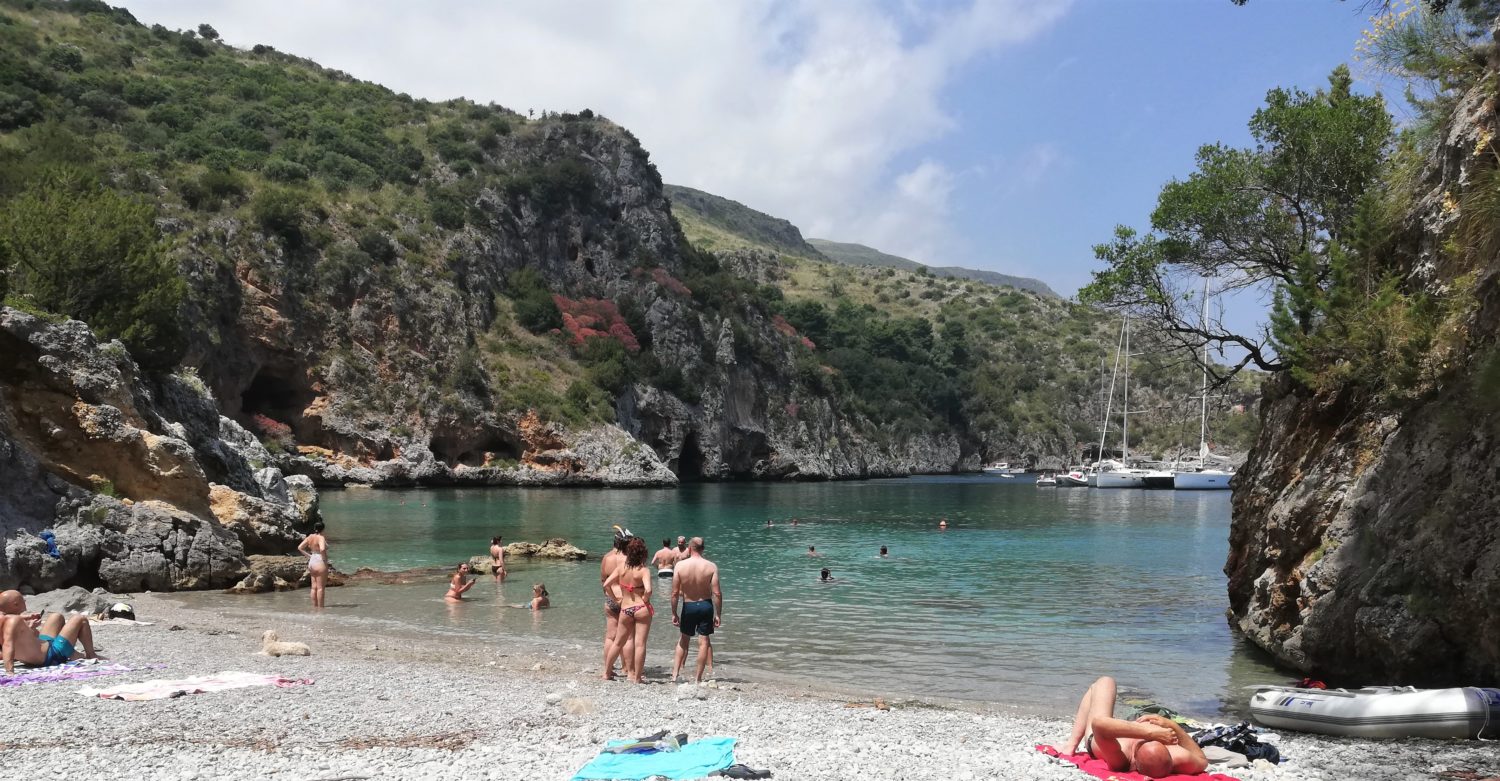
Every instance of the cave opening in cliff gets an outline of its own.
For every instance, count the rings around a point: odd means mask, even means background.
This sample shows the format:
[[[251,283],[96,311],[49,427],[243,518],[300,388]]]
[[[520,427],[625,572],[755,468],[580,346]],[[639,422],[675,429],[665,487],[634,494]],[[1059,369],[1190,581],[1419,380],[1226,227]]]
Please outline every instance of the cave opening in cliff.
[[[316,443],[320,428],[315,421],[309,421],[304,416],[304,412],[316,396],[305,382],[294,379],[290,373],[268,368],[261,368],[241,395],[240,406],[241,422],[250,425],[253,430],[263,434],[262,427],[255,424],[254,418],[259,414],[289,427],[299,442]]]
[[[699,446],[696,433],[689,433],[684,440],[677,461],[675,470],[679,480],[697,480],[702,479],[705,459]]]
[[[451,468],[459,466],[478,467],[495,466],[501,462],[519,460],[521,453],[520,445],[497,432],[465,432],[461,434],[434,435],[429,442],[429,448],[435,457]]]

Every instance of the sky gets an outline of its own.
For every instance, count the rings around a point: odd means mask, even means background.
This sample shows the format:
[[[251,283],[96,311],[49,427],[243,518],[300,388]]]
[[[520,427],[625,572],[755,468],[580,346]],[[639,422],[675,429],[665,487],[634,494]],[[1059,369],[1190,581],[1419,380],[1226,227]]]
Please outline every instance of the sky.
[[[1242,8],[1226,0],[617,0],[502,3],[474,0],[416,3],[407,0],[126,0],[125,5],[142,23],[189,29],[207,21],[233,46],[265,44],[419,97],[437,100],[461,96],[518,110],[596,111],[634,131],[668,182],[697,187],[792,221],[808,236],[861,243],[934,265],[958,265],[1038,278],[1068,297],[1100,267],[1090,248],[1109,239],[1115,223],[1145,227],[1161,185],[1191,172],[1197,146],[1214,142],[1248,145],[1246,122],[1273,86],[1318,88],[1335,65],[1349,60],[1369,10],[1361,2],[1329,0],[1252,0]]]

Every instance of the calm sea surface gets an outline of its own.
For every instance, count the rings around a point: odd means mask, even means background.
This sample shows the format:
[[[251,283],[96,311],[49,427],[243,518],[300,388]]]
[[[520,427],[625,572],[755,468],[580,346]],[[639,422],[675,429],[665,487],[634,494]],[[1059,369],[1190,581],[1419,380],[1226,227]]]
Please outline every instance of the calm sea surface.
[[[503,587],[483,577],[462,606],[444,605],[442,579],[397,586],[368,584],[329,590],[328,620],[386,624],[395,629],[459,635],[491,633],[591,649],[603,631],[597,557],[610,545],[610,523],[621,523],[646,539],[653,554],[665,537],[702,535],[722,572],[726,615],[715,645],[723,674],[736,670],[898,693],[1001,702],[1032,712],[1062,713],[1097,674],[1113,673],[1124,686],[1205,717],[1243,709],[1247,684],[1284,681],[1288,677],[1232,635],[1226,623],[1225,563],[1230,510],[1229,493],[1037,488],[1030,479],[978,476],[799,484],[697,484],[662,490],[551,489],[349,490],[322,494],[333,562],[342,570],[447,567],[486,550],[492,534],[510,541],[564,537],[592,554],[582,564],[515,562]],[[249,597],[201,596],[191,601],[234,610],[305,610],[306,591]],[[648,664],[668,665],[676,635],[661,595]],[[527,599],[535,581],[546,582],[554,607],[537,615],[504,607]],[[818,570],[831,567],[838,583],[819,584]]]

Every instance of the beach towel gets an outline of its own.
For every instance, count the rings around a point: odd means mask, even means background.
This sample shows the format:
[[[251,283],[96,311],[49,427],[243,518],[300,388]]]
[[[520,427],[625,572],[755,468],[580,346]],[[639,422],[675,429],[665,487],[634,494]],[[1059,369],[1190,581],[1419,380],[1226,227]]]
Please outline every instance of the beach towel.
[[[197,676],[179,680],[154,680],[116,686],[103,689],[84,687],[77,692],[84,696],[105,699],[135,701],[163,699],[187,695],[258,686],[288,687],[314,684],[313,679],[293,679],[276,676],[232,671],[204,676]]]
[[[23,685],[87,679],[118,674],[131,671],[130,667],[116,663],[98,664],[99,660],[75,660],[64,664],[45,667],[23,669],[8,675],[0,671],[0,687],[19,686]]]
[[[1140,773],[1126,771],[1120,772],[1110,770],[1105,762],[1091,757],[1088,753],[1063,754],[1052,746],[1044,745],[1036,745],[1036,750],[1047,755],[1073,764],[1088,775],[1107,781],[1153,781]],[[1240,781],[1236,778],[1226,775],[1206,772],[1192,775],[1174,774],[1155,781]]]
[[[615,779],[626,781],[662,777],[675,780],[704,778],[714,771],[734,765],[733,747],[737,739],[730,737],[709,737],[684,744],[679,751],[629,754],[602,753],[579,770],[573,777],[574,781],[603,781]],[[609,741],[608,746],[625,745],[635,741],[629,740]]]

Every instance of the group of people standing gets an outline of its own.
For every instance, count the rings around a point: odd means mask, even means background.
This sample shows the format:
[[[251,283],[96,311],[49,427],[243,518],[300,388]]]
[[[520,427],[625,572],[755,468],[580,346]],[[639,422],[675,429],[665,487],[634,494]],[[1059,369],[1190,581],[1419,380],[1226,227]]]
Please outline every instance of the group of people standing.
[[[699,637],[696,680],[701,682],[706,671],[712,668],[712,634],[721,625],[722,601],[718,567],[704,556],[704,539],[679,536],[674,549],[669,538],[648,562],[645,540],[616,525],[612,550],[603,557],[599,576],[605,604],[604,679],[614,680],[616,660],[629,681],[642,684],[648,638],[655,612],[651,599],[656,590],[653,580],[668,588],[673,624],[680,629],[671,677],[676,682],[687,657],[692,638]],[[654,579],[651,572],[653,565],[657,569]]]

